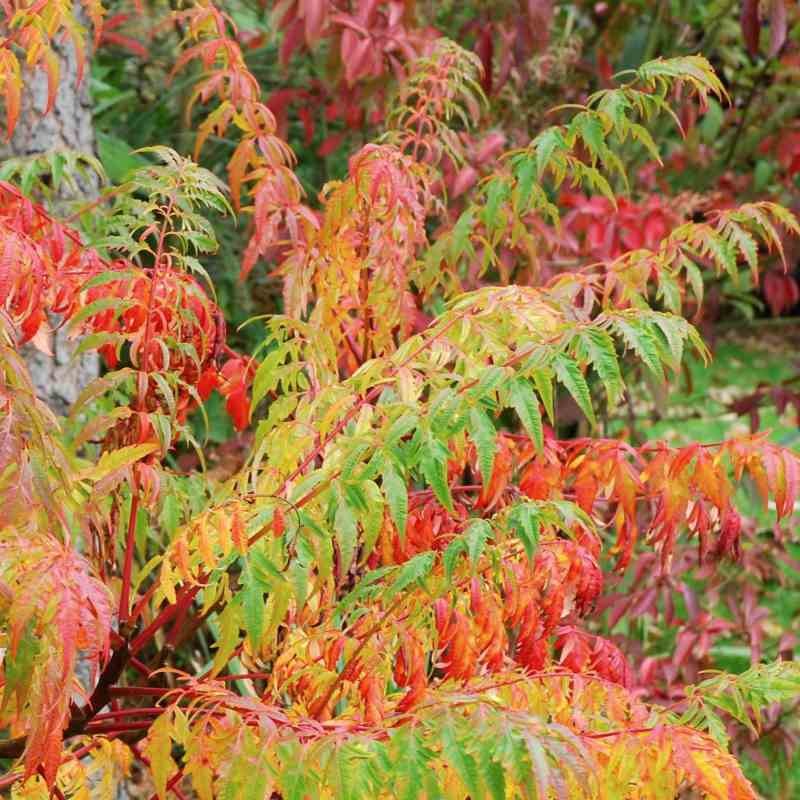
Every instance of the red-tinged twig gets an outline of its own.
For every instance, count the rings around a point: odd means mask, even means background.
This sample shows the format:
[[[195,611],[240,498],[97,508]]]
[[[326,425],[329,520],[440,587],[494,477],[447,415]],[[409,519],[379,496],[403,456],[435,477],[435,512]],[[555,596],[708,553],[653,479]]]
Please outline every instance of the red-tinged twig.
[[[268,680],[272,677],[269,673],[259,672],[248,672],[244,673],[220,676],[216,676],[214,680],[219,680],[225,682],[241,680]]]
[[[130,648],[132,653],[135,654],[145,646],[161,628],[167,624],[179,613],[180,609],[184,603],[190,604],[199,592],[202,587],[200,585],[184,587],[179,593],[175,603],[165,606],[152,622],[138,635],[132,640]]]
[[[95,742],[92,742],[66,754],[61,763],[65,763],[71,759],[75,759],[79,760],[84,757],[99,745]],[[16,769],[0,777],[0,791],[7,789],[23,777],[24,773],[22,769]]]
[[[111,697],[144,697],[148,696],[157,697],[161,697],[175,690],[171,689],[146,686],[122,686],[120,687],[113,687],[110,691]]]
[[[149,679],[152,673],[151,669],[139,659],[132,656],[129,659],[129,664],[146,679]]]
[[[118,719],[124,717],[137,716],[160,715],[164,710],[163,708],[152,706],[153,707],[133,708],[119,709],[109,712],[96,715],[93,719],[92,724],[103,721]]]
[[[658,726],[653,726],[649,727],[634,728],[620,729],[597,733],[592,733],[584,732],[579,735],[583,738],[596,739],[600,739],[618,736],[646,734],[644,733],[651,733],[656,730]]]
[[[158,586],[158,582],[154,581],[140,598],[137,602],[130,614],[129,621],[131,623],[135,622],[143,612],[154,595]]]
[[[85,735],[117,735],[128,732],[137,731],[146,731],[153,725],[152,720],[146,721],[122,723],[113,722],[112,724],[104,726],[91,723],[85,727]]]
[[[129,660],[130,665],[146,678],[150,678],[152,671],[141,661],[135,657],[131,656]]]
[[[102,203],[128,190],[127,184],[121,184],[104,192],[95,199],[82,205],[76,210],[63,220],[63,224],[70,224]]]
[[[129,655],[128,663],[141,674],[146,678],[149,679],[152,671],[141,661],[134,657]],[[127,646],[127,641],[116,631],[113,630],[110,632],[113,645],[116,648],[123,646]]]
[[[17,769],[7,773],[0,778],[0,791],[7,789],[23,777],[24,773],[22,769]]]
[[[171,197],[164,211],[164,216],[160,227],[157,247],[155,252],[153,274],[151,279],[142,344],[141,361],[141,371],[146,377],[149,371],[149,358],[151,349],[155,298],[158,292],[162,263],[165,259],[165,245],[169,222],[174,208],[174,201]],[[139,488],[134,477],[131,488],[132,492],[131,506],[126,537],[119,606],[119,617],[120,625],[127,625],[130,617],[130,598],[136,527],[140,501]],[[145,407],[145,393],[148,383],[137,380],[137,409],[142,412]]]
[[[126,624],[129,619],[129,604],[133,559],[135,547],[135,537],[140,499],[138,487],[134,478],[131,488],[132,494],[125,546],[123,570],[122,575],[122,583],[120,592],[119,617],[120,624]]]
[[[172,791],[180,800],[186,800],[185,796],[177,785],[183,777],[183,772],[179,771],[167,784],[167,789]],[[151,768],[151,763],[147,756],[142,753],[140,748],[136,744],[132,744],[130,747],[136,758],[143,763],[146,767]]]
[[[51,798],[55,797],[58,800],[66,800],[65,796],[58,787],[55,781],[50,788],[50,796]],[[40,766],[37,770],[38,774],[46,781],[46,775],[43,767]]]
[[[167,791],[172,791],[179,800],[187,800],[185,796],[178,786],[178,785],[183,778],[183,770],[180,770],[167,782],[166,787]],[[158,794],[154,794],[149,800],[159,800]]]

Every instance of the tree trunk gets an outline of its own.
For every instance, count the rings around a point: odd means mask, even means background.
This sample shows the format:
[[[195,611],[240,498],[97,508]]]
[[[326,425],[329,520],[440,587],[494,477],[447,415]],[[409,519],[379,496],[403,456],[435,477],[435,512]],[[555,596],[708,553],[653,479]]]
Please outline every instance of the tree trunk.
[[[85,64],[83,79],[78,83],[78,59],[70,41],[53,43],[53,50],[57,53],[60,67],[59,84],[53,108],[46,115],[48,85],[45,71],[38,69],[26,73],[20,116],[10,143],[3,150],[4,157],[25,157],[58,150],[69,150],[95,154],[95,139],[89,90],[89,63]],[[70,340],[56,318],[50,318],[51,325],[54,329],[50,344],[52,356],[29,346],[25,348],[25,357],[38,395],[58,414],[65,415],[82,390],[99,372],[99,360],[96,353],[87,353],[73,360],[77,342]],[[67,190],[59,192],[64,206],[71,200],[91,200],[97,196],[99,184],[95,176],[75,176],[80,189],[78,198]],[[78,13],[79,20],[86,25],[87,20]],[[58,200],[52,210],[59,213]]]
[[[75,49],[69,41],[53,43],[53,50],[57,53],[60,69],[59,85],[53,107],[46,114],[48,86],[46,74],[41,69],[26,74],[20,115],[10,144],[0,150],[1,157],[22,158],[60,150],[67,150],[96,155],[96,145],[89,88],[89,62],[85,62],[82,80],[78,82],[79,70]],[[66,415],[82,390],[99,374],[99,356],[92,352],[73,358],[78,342],[68,338],[66,329],[59,325],[60,319],[51,315],[52,336],[50,342],[51,355],[28,345],[24,349],[25,358],[37,393],[57,414]],[[74,175],[78,193],[62,184],[50,209],[57,215],[67,211],[71,201],[86,202],[96,198],[99,192],[99,179],[88,171],[86,175]],[[90,672],[87,659],[80,658],[75,672],[87,692],[91,691]],[[123,780],[116,784],[115,800],[128,800],[127,781]],[[76,3],[76,18],[89,30],[88,20]]]

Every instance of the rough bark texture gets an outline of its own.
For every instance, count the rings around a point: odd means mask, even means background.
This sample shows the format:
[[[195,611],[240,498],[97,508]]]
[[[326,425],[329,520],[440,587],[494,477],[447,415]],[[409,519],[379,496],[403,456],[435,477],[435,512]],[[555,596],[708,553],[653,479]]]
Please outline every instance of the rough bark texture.
[[[78,82],[78,63],[72,43],[56,43],[53,49],[59,54],[60,78],[56,98],[52,108],[46,115],[48,85],[46,74],[41,70],[27,73],[20,116],[10,143],[0,149],[0,157],[26,157],[56,150],[70,150],[95,155],[95,142],[89,86],[87,62],[82,81]],[[99,375],[99,358],[95,352],[72,358],[78,342],[69,338],[58,317],[50,317],[53,333],[50,343],[52,354],[44,353],[29,345],[24,348],[25,357],[37,393],[57,414],[65,415],[84,387]],[[61,191],[52,212],[65,211],[71,201],[85,202],[98,196],[99,182],[94,176],[74,175],[79,190],[77,196],[67,190]],[[80,658],[75,671],[84,687],[91,688],[89,664],[85,659]],[[128,800],[127,783],[123,781],[117,785],[115,800]],[[83,25],[88,24],[78,8],[78,15]]]
[[[95,154],[95,141],[88,81],[88,63],[82,81],[78,83],[78,63],[72,43],[55,43],[60,63],[60,81],[54,105],[48,114],[43,113],[47,105],[47,77],[42,69],[27,73],[20,117],[11,141],[0,153],[1,157],[24,157],[60,149]],[[99,360],[95,353],[85,354],[76,360],[72,358],[77,342],[69,340],[64,329],[58,327],[59,319],[50,319],[55,330],[51,342],[52,356],[30,347],[26,348],[25,355],[37,393],[58,414],[64,415],[85,386],[99,374]],[[75,176],[81,190],[79,198],[64,196],[64,201],[93,199],[98,193],[98,181],[92,177]]]

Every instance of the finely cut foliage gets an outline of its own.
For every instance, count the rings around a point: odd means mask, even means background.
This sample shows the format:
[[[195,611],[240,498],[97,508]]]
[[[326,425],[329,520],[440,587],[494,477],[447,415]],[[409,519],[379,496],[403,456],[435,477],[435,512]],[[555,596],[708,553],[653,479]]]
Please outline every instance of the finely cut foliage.
[[[0,640],[3,651],[0,756],[10,761],[0,785],[15,798],[111,796],[134,760],[148,773],[158,797],[260,798],[539,798],[756,798],[756,793],[729,749],[731,719],[758,736],[767,706],[800,697],[800,669],[791,661],[755,665],[741,674],[704,676],[672,706],[647,702],[625,653],[591,623],[610,575],[624,576],[637,552],[653,554],[653,581],[667,575],[687,542],[710,571],[739,557],[743,520],[736,489],[749,481],[776,526],[792,518],[800,491],[800,457],[758,433],[674,447],[660,441],[639,446],[597,432],[602,408],[616,409],[641,369],[656,383],[681,370],[688,353],[710,358],[702,337],[684,314],[703,305],[703,268],[732,277],[747,269],[756,281],[766,252],[784,258],[786,237],[800,233],[794,214],[774,202],[758,201],[670,221],[631,247],[611,247],[600,261],[531,286],[499,266],[512,250],[520,273],[537,271],[537,231],[579,230],[579,216],[562,220],[556,192],[566,185],[580,214],[626,213],[624,149],[636,145],[660,159],[650,128],[657,118],[678,121],[669,100],[680,83],[685,102],[725,101],[725,88],[701,56],[650,60],[566,113],[567,121],[542,130],[526,147],[509,150],[454,212],[444,174],[466,162],[465,136],[485,102],[481,61],[444,38],[431,44],[402,77],[379,138],[352,153],[344,176],[325,185],[315,211],[304,197],[292,154],[242,54],[233,20],[203,1],[171,18],[184,39],[175,75],[200,62],[200,75],[188,94],[187,120],[202,107],[194,157],[215,137],[235,137],[226,186],[214,173],[164,145],[141,151],[146,161],[100,203],[88,235],[27,197],[10,169],[0,187]],[[218,249],[217,225],[233,212],[249,219],[242,275],[272,259],[283,286],[284,313],[258,319],[263,341],[252,357],[234,352],[203,261]],[[27,342],[46,350],[52,313],[106,365],[62,422],[36,399],[20,347]],[[188,445],[201,450],[189,419],[217,389],[237,430],[253,426],[247,457],[232,477],[193,488],[172,457]],[[0,45],[8,127],[13,129],[20,88],[18,48],[33,66],[49,67],[52,40],[63,30],[80,41],[68,3],[7,8],[16,40]],[[283,24],[312,44],[331,26],[351,24],[315,1],[285,4]],[[585,437],[559,439],[555,425],[565,397],[581,413]],[[344,34],[340,42],[353,58],[344,80],[356,81],[369,54]],[[474,288],[476,280],[496,268],[501,280]],[[103,11],[91,5],[96,32]]]

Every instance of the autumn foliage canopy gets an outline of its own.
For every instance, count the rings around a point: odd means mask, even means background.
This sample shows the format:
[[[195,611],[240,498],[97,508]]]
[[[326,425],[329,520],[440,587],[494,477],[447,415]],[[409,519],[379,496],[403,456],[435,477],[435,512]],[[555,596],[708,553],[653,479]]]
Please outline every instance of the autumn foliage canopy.
[[[736,624],[710,615],[684,578],[693,570],[712,585],[734,565],[765,556],[753,547],[752,509],[740,507],[740,488],[749,486],[767,526],[791,527],[800,493],[800,455],[761,432],[735,433],[718,441],[637,441],[605,423],[637,386],[679,381],[688,360],[707,364],[713,356],[698,329],[710,283],[743,280],[789,281],[797,218],[773,197],[667,196],[648,170],[664,161],[659,138],[689,131],[706,112],[737,101],[703,55],[652,57],[613,78],[601,60],[602,86],[553,111],[527,140],[504,99],[533,54],[547,53],[548,3],[531,3],[525,26],[502,18],[461,47],[431,25],[414,25],[409,3],[290,0],[273,9],[280,64],[324,47],[341,66],[327,81],[268,93],[248,63],[252,42],[223,5],[200,0],[164,14],[161,24],[180,39],[168,79],[181,82],[192,141],[183,149],[154,142],[136,155],[141,163],[77,215],[62,215],[10,174],[0,184],[0,755],[6,767],[0,785],[15,798],[109,796],[135,766],[159,798],[529,798],[757,798],[738,760],[743,732],[755,743],[769,714],[800,697],[797,662],[757,651],[749,669],[704,673],[711,641]],[[9,134],[17,123],[26,70],[45,70],[54,93],[58,83],[56,48],[124,47],[146,60],[149,47],[120,33],[121,20],[90,1],[79,19],[71,1],[7,2],[0,80]],[[38,400],[24,357],[31,347],[46,351],[52,326],[66,327],[82,352],[98,351],[104,369],[62,420]],[[269,277],[281,288],[272,311],[247,323],[259,332],[251,352],[229,328],[207,267],[231,218],[238,222],[240,281]],[[340,97],[325,113],[340,131],[322,141],[323,156],[350,145],[341,175],[311,193],[286,138],[293,108],[310,140],[317,135],[316,99]],[[182,466],[194,449],[203,464],[203,415],[211,399],[222,403],[243,446],[236,465],[223,475]],[[659,655],[635,645],[619,629],[645,616],[660,618],[676,634]],[[758,9],[744,21],[745,47],[759,48]],[[201,166],[220,141],[229,143],[224,160]],[[649,194],[629,190],[650,179]]]

